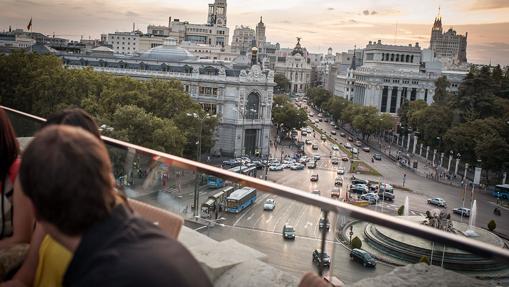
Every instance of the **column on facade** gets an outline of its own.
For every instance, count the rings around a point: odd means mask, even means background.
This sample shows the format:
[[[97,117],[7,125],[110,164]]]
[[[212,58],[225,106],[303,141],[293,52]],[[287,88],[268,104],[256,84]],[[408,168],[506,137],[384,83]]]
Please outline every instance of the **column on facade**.
[[[392,95],[393,89],[396,87],[389,87],[388,91],[387,100],[386,112],[389,112],[390,114],[392,99]]]
[[[396,112],[397,113],[400,108],[401,98],[403,89],[402,87],[398,87],[397,95]]]

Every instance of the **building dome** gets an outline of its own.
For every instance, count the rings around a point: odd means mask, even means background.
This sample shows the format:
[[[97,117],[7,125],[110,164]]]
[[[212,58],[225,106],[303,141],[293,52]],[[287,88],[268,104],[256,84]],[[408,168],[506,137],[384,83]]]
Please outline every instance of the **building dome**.
[[[195,59],[197,58],[185,49],[177,46],[176,39],[168,37],[164,40],[163,45],[152,48],[145,52],[139,56],[143,59],[160,61],[175,62],[183,61],[186,60]]]

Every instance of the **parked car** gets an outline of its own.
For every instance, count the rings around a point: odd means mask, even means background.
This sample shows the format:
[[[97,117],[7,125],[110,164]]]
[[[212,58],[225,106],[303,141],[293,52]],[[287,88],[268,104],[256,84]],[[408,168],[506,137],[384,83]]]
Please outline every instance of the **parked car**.
[[[359,152],[357,148],[352,148],[352,154],[357,155]]]
[[[307,136],[307,132],[306,131],[302,131],[301,134],[303,136]]]
[[[368,201],[371,204],[375,204],[379,199],[378,195],[374,193],[368,193],[361,195],[361,199],[364,200]]]
[[[347,143],[344,144],[345,148],[350,149],[352,149],[352,145],[351,144],[347,142]]]
[[[306,156],[301,156],[301,158],[299,160],[300,163],[304,163],[309,162],[310,159]]]
[[[319,118],[318,121],[321,122],[323,121],[322,118]]]
[[[339,147],[338,146],[334,144],[333,146],[332,144],[332,149],[336,151],[339,151]]]
[[[366,180],[354,177],[352,177],[352,185],[359,184],[367,185],[369,182]]]
[[[295,238],[295,231],[294,227],[287,224],[285,224],[283,228],[282,234],[284,239],[290,239],[294,240]]]
[[[358,147],[361,147],[362,146],[362,142],[358,140],[356,141],[355,141],[354,145]]]
[[[307,164],[308,169],[312,169],[316,168],[316,162],[314,161],[309,161]]]
[[[313,144],[312,147],[313,150],[318,150],[318,145],[317,144]]]
[[[320,139],[321,137],[321,140],[325,141],[327,139],[326,135],[321,135]]]
[[[313,157],[314,160],[316,161],[321,159],[320,155],[318,154],[314,154]]]
[[[273,165],[269,166],[269,170],[272,171],[282,171],[284,168],[285,167],[281,164],[277,165]]]
[[[320,218],[319,223],[319,230],[321,230],[325,228],[327,230],[331,229],[330,228],[330,222],[324,218]]]
[[[303,165],[305,164],[299,163],[295,163],[291,165],[290,168],[292,170],[303,170],[305,166]]]
[[[335,182],[335,186],[342,186],[343,184],[343,179],[340,177],[336,177]]]
[[[270,198],[266,200],[264,204],[264,210],[266,210],[273,211],[275,207],[276,206],[275,201],[274,199],[270,199]]]
[[[325,117],[324,122],[328,122],[330,121],[326,118]]]
[[[334,127],[335,130],[339,130],[340,129],[339,125],[337,125]]]
[[[455,208],[453,209],[453,213],[459,214],[461,216],[469,217],[470,215],[470,209],[461,207],[462,208]]]
[[[330,258],[328,254],[324,252],[323,254],[317,249],[313,251],[312,256],[313,263],[314,263],[318,266],[322,265],[322,266],[326,267],[330,267]],[[322,260],[323,257],[323,262]]]
[[[339,188],[333,188],[331,192],[331,198],[334,198],[335,197],[339,199],[340,195],[340,191]]]
[[[353,248],[350,254],[350,258],[355,261],[359,262],[361,264],[365,267],[376,267],[376,262],[374,258],[367,252],[361,249]]]
[[[234,167],[235,167],[241,164],[240,162],[234,159],[229,159],[231,160],[227,160],[222,162],[223,166]]]
[[[427,200],[427,203],[430,204],[435,205],[441,207],[447,207],[447,204],[445,200],[437,197],[438,198],[432,198]]]
[[[366,152],[370,152],[370,148],[366,146],[361,149]]]
[[[341,132],[340,135],[341,137],[345,137],[347,135],[343,132]]]
[[[347,141],[353,141],[353,138],[349,136],[347,139],[349,140]]]
[[[343,175],[345,172],[345,171],[344,167],[339,167],[337,171],[338,176],[339,175]]]
[[[388,191],[384,192],[379,192],[378,194],[379,198],[385,201],[394,201],[395,197],[394,193],[390,192],[386,192]]]
[[[384,192],[387,191],[393,193],[394,188],[393,187],[392,185],[386,183],[382,183],[378,185],[375,186],[380,189],[379,190],[380,192]]]
[[[331,133],[332,135],[336,135],[337,134],[335,130],[332,130]]]
[[[312,143],[310,139],[306,139],[305,142],[306,145],[311,145]]]
[[[342,157],[342,161],[348,161],[348,157],[345,155],[343,156]]]
[[[374,154],[373,155],[373,159],[378,160],[380,160],[378,161],[382,160],[381,154],[376,153]]]
[[[368,192],[368,189],[367,185],[361,184],[352,184],[350,188],[350,191],[358,194],[363,194]]]
[[[319,178],[318,174],[312,174],[310,180],[311,181],[315,181],[315,182],[319,180]]]
[[[333,157],[331,160],[331,164],[335,165],[338,164],[339,164],[339,159],[337,157]]]

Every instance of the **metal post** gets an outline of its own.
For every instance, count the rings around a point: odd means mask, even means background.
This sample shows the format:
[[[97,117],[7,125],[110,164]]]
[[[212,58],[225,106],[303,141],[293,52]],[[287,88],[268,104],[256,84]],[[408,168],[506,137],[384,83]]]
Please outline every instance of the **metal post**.
[[[465,167],[463,179],[465,182],[467,178],[467,173],[469,165],[468,163],[465,163]]]
[[[197,170],[196,173],[195,178],[194,197],[194,201],[193,199],[194,205],[193,216],[199,216],[198,213],[199,198],[198,193],[198,183],[200,175],[200,174]],[[199,163],[201,156],[201,143],[202,137],[203,121],[205,118],[201,119],[199,119],[200,121],[200,127],[198,140],[197,153],[197,160]]]
[[[434,149],[433,154],[433,164],[432,164],[434,168],[435,164],[435,160],[437,151],[438,150]]]
[[[241,137],[242,135],[241,142],[241,152],[240,150],[241,155],[240,155],[241,157],[244,156],[245,152],[244,148],[245,128],[244,123],[245,119],[245,115],[244,112],[241,112],[239,111],[242,117],[242,130]]]
[[[327,232],[326,224],[328,221],[328,211],[324,211],[323,213],[324,217],[324,223],[325,225],[323,229],[322,229],[321,248],[321,252],[320,256],[321,258],[319,266],[319,276],[321,277],[323,276],[324,266],[324,259],[325,247],[325,243]]]

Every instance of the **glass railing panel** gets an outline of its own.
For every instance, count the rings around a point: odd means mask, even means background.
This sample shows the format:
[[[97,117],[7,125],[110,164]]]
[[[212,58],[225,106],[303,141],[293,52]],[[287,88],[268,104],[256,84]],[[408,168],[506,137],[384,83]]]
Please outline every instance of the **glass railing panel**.
[[[227,165],[233,162],[220,159],[207,165],[105,138],[112,162],[117,185],[127,196],[176,213],[184,218],[188,227],[219,241],[234,239],[267,255],[265,262],[299,277],[307,271],[334,275],[347,284],[369,277],[386,274],[397,266],[427,260],[435,265],[461,272],[473,277],[498,278],[509,275],[508,260],[505,235],[509,227],[503,214],[508,211],[500,206],[501,216],[494,214],[493,209],[498,203],[488,194],[457,189],[460,201],[452,194],[447,198],[448,206],[444,207],[429,202],[426,195],[402,187],[400,183],[383,177],[366,175],[352,169],[352,159],[339,148],[338,162],[333,165],[330,150],[334,151],[333,145],[344,141],[340,135],[328,134],[324,144],[320,143],[316,133],[317,151],[312,144],[303,146],[307,157],[321,156],[317,166],[287,168],[278,166],[275,157],[271,168],[267,169],[265,161],[255,158],[250,163]],[[9,112],[9,116],[19,135],[25,137],[32,136],[40,124],[40,120]],[[375,258],[376,268],[367,268],[351,257],[352,241],[360,241],[363,249]],[[320,271],[319,259],[313,260],[313,251],[322,249],[322,241],[324,250],[330,258],[330,266]],[[453,208],[470,207],[471,214],[454,213]],[[284,237],[284,225],[294,227],[286,235],[294,233],[294,239]],[[497,225],[493,233],[489,231],[487,224],[493,218]],[[276,153],[281,164],[285,156],[294,153],[285,152],[281,160],[281,145]],[[366,180],[365,187],[353,187],[355,180]],[[256,198],[249,202],[249,188],[256,189]],[[370,162],[366,160],[367,153],[361,151],[360,160],[369,166]],[[322,221],[326,210],[330,229],[320,228],[328,225]],[[242,196],[232,194],[243,188],[248,191]],[[424,225],[428,225],[450,230],[445,233]],[[378,166],[381,171],[388,163],[383,160]],[[373,199],[366,195],[370,190],[377,196]],[[392,186],[392,192],[381,190]],[[472,268],[461,264],[468,261]],[[329,138],[335,139],[338,143],[331,143]],[[273,209],[270,200],[275,200]],[[445,250],[443,242],[448,242]],[[343,153],[347,159],[343,161]]]

